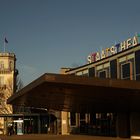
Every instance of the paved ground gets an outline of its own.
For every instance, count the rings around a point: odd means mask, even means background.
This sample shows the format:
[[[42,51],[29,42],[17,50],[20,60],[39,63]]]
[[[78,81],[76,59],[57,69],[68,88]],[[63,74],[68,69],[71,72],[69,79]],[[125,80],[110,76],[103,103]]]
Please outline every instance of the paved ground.
[[[117,138],[113,137],[115,138],[109,137],[99,137],[93,136],[77,135],[70,135],[66,136],[65,134],[65,136],[59,135],[44,135],[46,134],[42,135],[32,134],[33,135],[29,135],[15,136],[17,135],[13,136],[1,136],[0,134],[0,140],[131,140],[129,139],[125,139]]]

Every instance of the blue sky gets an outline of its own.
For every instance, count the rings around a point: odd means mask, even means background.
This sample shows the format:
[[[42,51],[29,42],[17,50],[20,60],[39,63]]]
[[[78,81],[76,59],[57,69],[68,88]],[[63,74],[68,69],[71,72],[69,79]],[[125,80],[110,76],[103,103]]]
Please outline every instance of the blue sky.
[[[17,68],[19,71],[19,75],[24,84],[25,85],[29,83],[37,78],[44,73],[48,72],[51,73],[59,73],[60,67],[72,67],[78,65],[82,65],[87,63],[86,59],[89,53],[98,51],[102,48],[106,48],[112,46],[116,42],[118,43],[127,39],[134,36],[136,32],[140,34],[140,15],[139,10],[140,0],[0,0],[0,51],[3,52],[3,42],[5,35],[9,42],[6,47],[6,51],[15,53],[17,58]]]

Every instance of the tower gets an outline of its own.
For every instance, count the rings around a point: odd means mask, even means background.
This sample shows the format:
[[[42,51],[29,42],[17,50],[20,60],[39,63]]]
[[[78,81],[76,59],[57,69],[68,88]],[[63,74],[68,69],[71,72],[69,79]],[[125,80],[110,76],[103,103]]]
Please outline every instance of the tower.
[[[12,106],[7,104],[7,99],[15,92],[16,88],[16,79],[18,72],[16,69],[16,57],[14,53],[0,53],[0,112],[1,116],[3,114],[12,114],[13,112]],[[0,118],[0,133],[2,133],[2,131],[4,128],[4,118]]]

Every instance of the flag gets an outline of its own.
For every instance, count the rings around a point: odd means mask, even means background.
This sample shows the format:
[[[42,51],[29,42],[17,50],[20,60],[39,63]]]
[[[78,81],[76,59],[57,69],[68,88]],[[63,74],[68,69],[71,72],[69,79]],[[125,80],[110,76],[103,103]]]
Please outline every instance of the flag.
[[[4,39],[5,43],[8,43],[8,41],[5,36],[5,41]]]

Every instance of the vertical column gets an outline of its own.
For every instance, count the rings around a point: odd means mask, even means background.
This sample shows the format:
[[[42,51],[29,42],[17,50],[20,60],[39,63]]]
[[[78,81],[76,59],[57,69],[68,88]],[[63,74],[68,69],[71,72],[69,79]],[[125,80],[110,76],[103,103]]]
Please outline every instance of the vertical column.
[[[62,123],[61,116],[61,111],[57,111],[57,116],[56,114],[57,120],[57,134],[61,134],[61,129],[62,131],[61,125],[62,127],[61,121]]]
[[[130,137],[130,120],[129,113],[123,112],[119,113],[117,113],[117,119],[116,124],[117,122],[116,127],[117,137],[128,138]]]
[[[37,118],[38,120],[38,132],[40,135],[41,131],[41,124],[40,120],[40,116],[39,114]]]
[[[62,130],[61,134],[64,135],[68,135],[69,133],[68,129],[69,131],[68,124],[68,120],[69,122],[68,117],[68,112],[66,112],[62,111],[61,114],[62,123],[61,121],[62,125]]]

